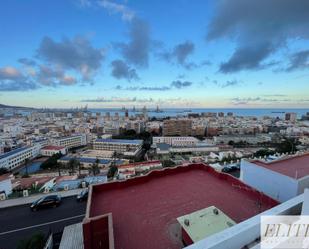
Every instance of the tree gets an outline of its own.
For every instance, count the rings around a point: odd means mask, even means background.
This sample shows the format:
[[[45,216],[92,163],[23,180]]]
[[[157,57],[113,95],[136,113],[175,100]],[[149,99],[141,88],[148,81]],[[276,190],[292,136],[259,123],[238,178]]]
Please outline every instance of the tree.
[[[63,168],[63,164],[59,162],[58,161],[57,166],[59,176],[61,176],[61,168]]]
[[[8,172],[9,171],[5,168],[3,167],[1,168],[0,169],[0,175],[7,174]]]
[[[295,153],[297,150],[296,146],[300,143],[296,140],[297,139],[284,137],[283,138],[279,144],[277,146],[277,152],[282,153]]]
[[[61,153],[57,153],[55,154],[50,157],[40,165],[40,168],[43,169],[52,169],[56,167],[58,167],[57,161],[62,157],[62,154]]]
[[[26,158],[25,161],[25,168],[26,172],[25,175],[28,176],[29,176],[28,170],[29,158]]]
[[[99,166],[100,160],[97,158],[95,162],[95,163],[92,164],[91,169],[93,175],[96,175],[100,173]]]
[[[71,158],[68,163],[68,165],[70,170],[70,174],[76,173],[75,172],[75,168],[77,167],[79,162],[78,161],[76,158]]]
[[[109,177],[107,178],[114,178],[118,171],[118,168],[114,165],[112,164],[109,169],[108,172],[107,176]]]
[[[262,149],[257,151],[254,153],[255,158],[256,157],[263,157],[267,156],[272,155],[276,152],[268,149]]]
[[[117,174],[118,170],[117,166],[116,165],[116,161],[118,154],[115,150],[112,157],[112,161],[110,167],[108,171],[108,175],[107,173],[108,178],[112,178]]]
[[[43,233],[39,232],[34,234],[29,238],[24,240],[20,240],[17,246],[17,249],[40,249],[44,248],[46,241],[45,237]]]
[[[162,165],[165,169],[165,167],[171,167],[175,166],[175,163],[173,161],[169,160],[164,160],[162,161]]]

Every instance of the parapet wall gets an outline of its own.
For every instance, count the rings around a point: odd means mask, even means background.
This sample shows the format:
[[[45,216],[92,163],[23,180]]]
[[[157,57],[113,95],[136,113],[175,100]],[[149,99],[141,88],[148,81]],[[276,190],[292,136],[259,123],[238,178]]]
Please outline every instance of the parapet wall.
[[[93,203],[92,199],[95,194],[113,189],[120,189],[145,183],[146,182],[154,180],[158,178],[185,172],[192,170],[204,170],[220,180],[228,182],[234,187],[239,189],[239,191],[245,192],[249,195],[254,196],[258,202],[267,203],[271,206],[276,206],[278,202],[242,182],[238,179],[228,174],[215,171],[213,168],[205,164],[199,163],[184,166],[180,166],[150,171],[146,176],[140,176],[121,181],[115,181],[108,183],[92,185],[90,188],[85,219],[83,223],[84,241],[84,249],[95,249],[99,248],[114,249],[114,243],[112,219],[112,213],[106,214],[93,217],[91,212]]]

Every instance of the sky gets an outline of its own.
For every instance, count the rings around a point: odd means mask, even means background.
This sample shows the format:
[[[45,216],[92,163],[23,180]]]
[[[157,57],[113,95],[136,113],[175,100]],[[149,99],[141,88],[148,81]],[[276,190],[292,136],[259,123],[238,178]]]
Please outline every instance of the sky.
[[[186,108],[309,108],[309,0],[169,0],[149,0],[2,0],[0,10],[0,104],[20,106],[52,108],[67,108],[85,106],[92,108],[135,107]]]

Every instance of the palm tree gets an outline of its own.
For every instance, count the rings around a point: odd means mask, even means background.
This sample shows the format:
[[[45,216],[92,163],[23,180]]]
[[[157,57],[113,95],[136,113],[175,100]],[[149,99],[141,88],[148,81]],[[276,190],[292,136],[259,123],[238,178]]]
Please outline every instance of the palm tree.
[[[99,167],[100,160],[97,158],[95,162],[95,163],[92,164],[92,168],[91,168],[93,176],[94,175],[96,175],[100,172]]]
[[[81,164],[79,160],[77,163],[77,164],[79,175],[81,175]]]
[[[70,174],[73,174],[75,171],[75,167],[77,166],[78,160],[77,162],[76,158],[71,158],[68,163],[68,165],[71,171],[70,170]]]
[[[59,176],[61,176],[61,168],[63,167],[62,163],[58,162],[57,164],[58,172]]]
[[[26,158],[25,160],[25,164],[26,176],[30,175],[28,173],[28,165],[30,160],[28,159],[30,158]]]
[[[112,161],[110,167],[108,171],[108,176],[109,178],[113,178],[116,174],[118,170],[118,168],[116,166],[116,160],[119,155],[118,154],[115,150],[112,157]]]

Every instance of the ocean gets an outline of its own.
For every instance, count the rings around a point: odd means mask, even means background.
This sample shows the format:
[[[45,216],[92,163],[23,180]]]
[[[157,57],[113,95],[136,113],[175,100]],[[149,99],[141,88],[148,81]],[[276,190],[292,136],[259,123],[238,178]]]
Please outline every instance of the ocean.
[[[290,108],[282,109],[275,108],[273,109],[268,108],[266,109],[253,109],[249,108],[245,109],[237,108],[195,108],[191,109],[181,108],[168,108],[164,109],[161,109],[160,112],[156,112],[155,109],[151,109],[147,110],[148,116],[151,117],[155,117],[159,118],[166,117],[170,117],[185,116],[191,113],[215,112],[222,112],[226,114],[231,111],[235,116],[253,116],[257,117],[266,116],[283,118],[285,114],[289,112],[293,112],[297,113],[297,117],[299,118],[303,115],[309,112],[309,109],[288,109]],[[112,115],[118,112],[120,116],[125,116],[125,111],[121,109],[111,108],[103,108],[101,109],[88,109],[93,113],[100,113],[103,115],[108,112]],[[142,110],[135,110],[129,109],[129,116],[132,115],[142,113]]]

